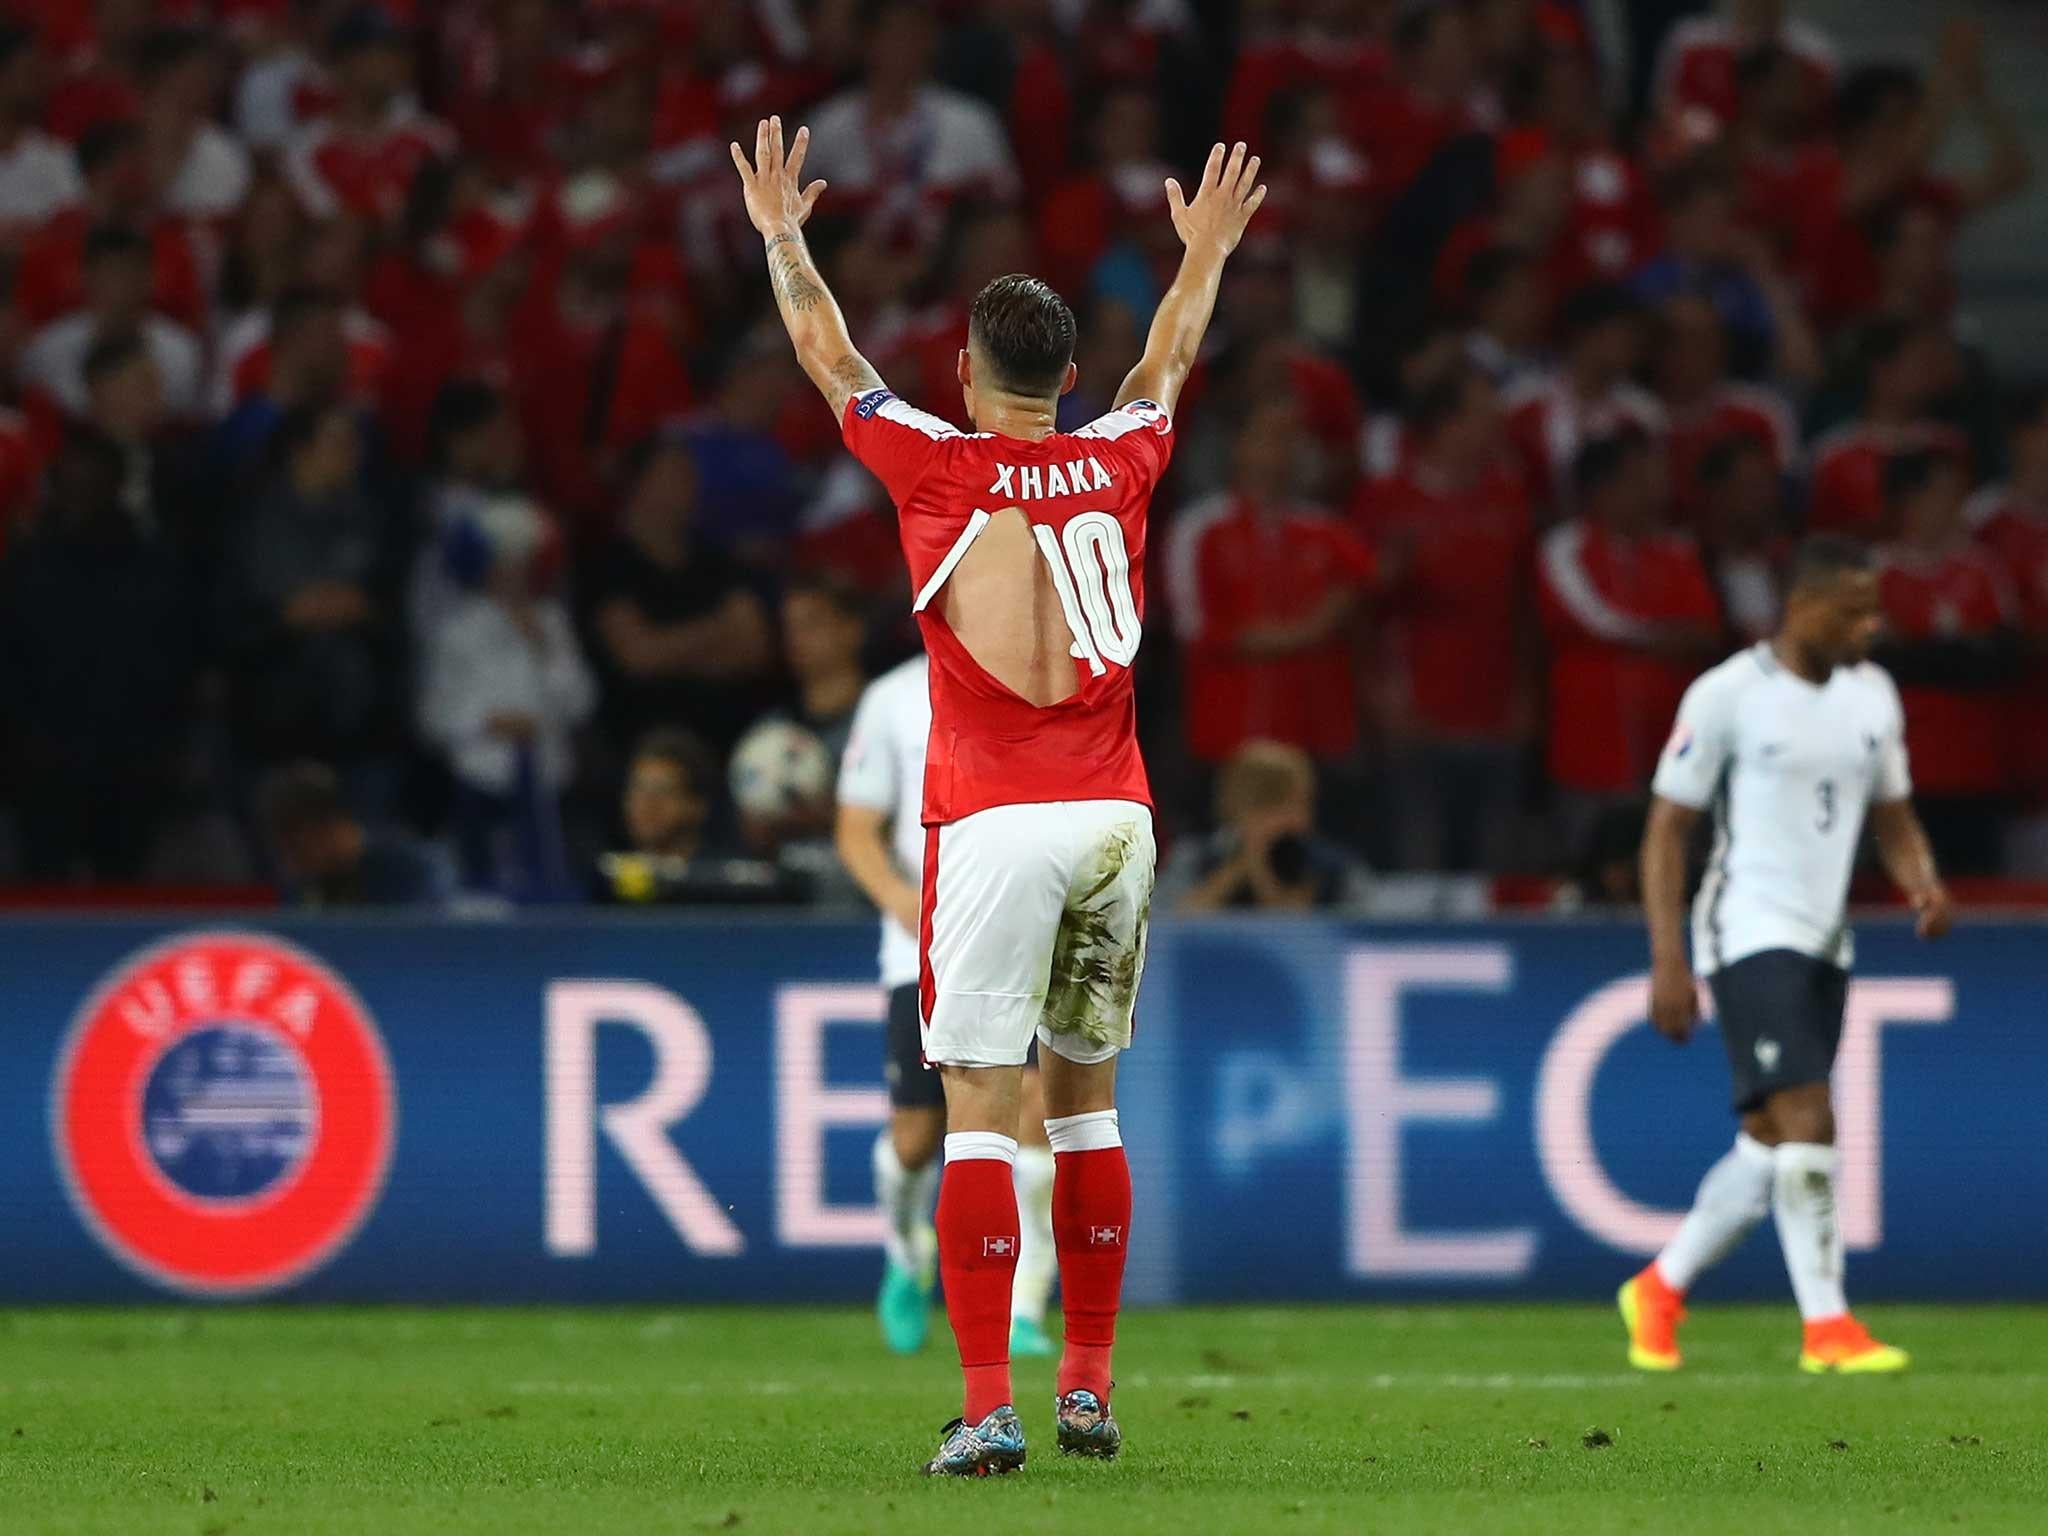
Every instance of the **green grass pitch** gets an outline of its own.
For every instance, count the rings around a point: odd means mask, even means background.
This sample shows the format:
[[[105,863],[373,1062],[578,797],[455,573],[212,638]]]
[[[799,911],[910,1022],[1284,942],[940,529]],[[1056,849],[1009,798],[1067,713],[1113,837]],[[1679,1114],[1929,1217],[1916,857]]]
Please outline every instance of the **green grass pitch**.
[[[870,1318],[854,1310],[164,1310],[0,1312],[0,1532],[248,1536],[259,1533],[776,1532],[978,1536],[1077,1528],[1115,1533],[1609,1533],[2048,1532],[2048,1308],[1871,1308],[1873,1328],[1916,1351],[1916,1372],[1901,1379],[1806,1379],[1791,1369],[1797,1334],[1789,1309],[1700,1308],[1685,1337],[1692,1364],[1675,1378],[1629,1373],[1613,1313],[1592,1307],[1174,1309],[1125,1319],[1115,1403],[1127,1429],[1126,1456],[1114,1465],[1064,1462],[1050,1451],[1050,1362],[1022,1362],[1017,1384],[1034,1458],[1019,1477],[978,1483],[926,1483],[914,1471],[958,1401],[942,1317],[923,1357],[883,1355]]]

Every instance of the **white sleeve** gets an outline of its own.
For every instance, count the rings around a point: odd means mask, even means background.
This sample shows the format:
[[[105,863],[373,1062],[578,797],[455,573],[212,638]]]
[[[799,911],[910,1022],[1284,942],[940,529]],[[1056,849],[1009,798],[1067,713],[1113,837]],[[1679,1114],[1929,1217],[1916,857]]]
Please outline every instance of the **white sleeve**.
[[[1719,675],[1710,673],[1694,681],[1681,701],[1675,726],[1659,760],[1652,783],[1654,795],[1697,810],[1705,808],[1715,795],[1733,748],[1733,692]]]
[[[1877,757],[1872,792],[1873,803],[1888,804],[1909,799],[1913,793],[1905,737],[1903,706],[1895,683],[1889,674],[1879,669],[1878,673],[1888,704],[1887,721],[1877,745]]]
[[[884,813],[893,812],[898,802],[897,788],[900,771],[886,717],[887,683],[878,683],[867,688],[856,709],[846,748],[841,759],[837,796],[840,803]]]

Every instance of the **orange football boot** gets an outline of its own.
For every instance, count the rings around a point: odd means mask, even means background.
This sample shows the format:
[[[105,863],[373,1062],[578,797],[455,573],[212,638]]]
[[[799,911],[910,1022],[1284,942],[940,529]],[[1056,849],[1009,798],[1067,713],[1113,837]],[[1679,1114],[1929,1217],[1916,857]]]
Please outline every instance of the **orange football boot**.
[[[1653,1262],[1621,1286],[1616,1299],[1629,1337],[1628,1358],[1631,1365],[1645,1371],[1671,1372],[1681,1368],[1682,1362],[1675,1334],[1685,1315],[1682,1294],[1669,1287]]]
[[[1905,1351],[1875,1340],[1863,1325],[1846,1312],[1838,1316],[1806,1323],[1798,1368],[1807,1373],[1875,1374],[1900,1372],[1908,1368],[1911,1359]]]

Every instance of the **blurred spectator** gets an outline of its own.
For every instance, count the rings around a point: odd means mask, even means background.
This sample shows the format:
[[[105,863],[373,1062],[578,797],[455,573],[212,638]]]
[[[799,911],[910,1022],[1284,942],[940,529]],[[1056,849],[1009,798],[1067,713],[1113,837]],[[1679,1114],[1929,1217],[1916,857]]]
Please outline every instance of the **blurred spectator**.
[[[324,117],[292,135],[282,160],[285,173],[308,215],[324,220],[346,212],[379,225],[396,222],[412,179],[425,161],[450,151],[453,141],[445,126],[420,112],[412,93],[412,39],[379,5],[363,4],[344,11],[327,34],[327,66],[334,102]]]
[[[1370,549],[1335,517],[1295,500],[1301,431],[1293,405],[1282,397],[1255,409],[1239,431],[1230,490],[1181,510],[1169,530],[1164,567],[1167,593],[1184,651],[1187,748],[1197,759],[1220,763],[1255,738],[1279,741],[1325,759],[1342,759],[1356,750],[1359,689],[1353,666],[1355,624],[1377,569]]]
[[[2037,387],[2018,394],[2012,403],[2008,453],[2011,474],[2005,483],[1985,488],[1970,503],[1965,517],[1987,550],[1999,561],[2016,600],[2016,615],[2023,634],[2023,668],[2013,707],[2015,782],[2023,795],[2027,820],[2009,841],[2017,856],[2010,862],[2039,874],[2048,873],[2048,390]]]
[[[1279,743],[1254,740],[1243,745],[1222,768],[1216,785],[1217,830],[1206,837],[1182,840],[1159,881],[1162,904],[1185,913],[1234,909],[1276,911],[1359,906],[1365,898],[1366,873],[1345,850],[1315,833],[1316,776],[1312,760],[1299,749]]]
[[[583,599],[604,691],[608,724],[617,737],[634,740],[659,724],[684,724],[720,749],[729,746],[758,707],[773,653],[766,607],[731,559],[695,531],[699,475],[687,444],[673,435],[645,439],[627,458],[620,536],[583,571]]]
[[[771,347],[763,336],[745,342],[728,365],[709,408],[689,419],[684,432],[698,476],[696,525],[706,539],[721,545],[748,565],[773,566],[786,555],[795,533],[803,492],[798,470],[777,434],[784,401],[803,383],[781,338]],[[957,340],[964,342],[964,319]]]
[[[1352,95],[1346,105],[1354,115],[1355,133],[1372,170],[1373,194],[1381,206],[1391,205],[1406,192],[1441,149],[1460,136],[1493,127],[1498,111],[1482,94],[1476,41],[1468,8],[1454,4],[1407,4],[1400,8],[1394,29],[1395,70],[1387,88]]]
[[[1510,865],[1525,745],[1533,729],[1536,647],[1528,576],[1533,549],[1527,495],[1508,460],[1497,393],[1484,375],[1461,359],[1427,383],[1408,409],[1414,460],[1391,480],[1367,488],[1359,498],[1359,524],[1394,567],[1386,592],[1385,663],[1377,700],[1388,741],[1394,849],[1405,868],[1496,869]]]
[[[1549,771],[1559,793],[1557,821],[1568,848],[1578,848],[1602,810],[1641,791],[1689,681],[1721,647],[1721,614],[1694,539],[1664,527],[1667,504],[1665,459],[1651,438],[1628,430],[1589,444],[1580,454],[1576,479],[1581,515],[1554,528],[1542,541],[1539,569],[1542,620],[1549,640]]]
[[[138,51],[137,80],[141,90],[141,126],[151,177],[165,213],[211,227],[223,225],[243,203],[252,181],[251,156],[240,140],[212,121],[218,90],[215,37],[195,27],[157,27],[144,37]]]
[[[300,112],[317,79],[318,69],[301,38],[302,19],[290,8],[260,2],[237,7],[233,31],[243,66],[232,90],[231,118],[236,135],[254,152],[268,155],[284,147],[299,123]]]
[[[1714,159],[1698,158],[1669,172],[1658,188],[1666,233],[1665,250],[1635,275],[1632,287],[1652,306],[1689,293],[1706,298],[1728,334],[1731,370],[1748,378],[1771,373],[1792,380],[1814,380],[1821,370],[1819,344],[1801,309],[1798,293],[1780,269],[1766,240],[1737,224],[1735,190]]]
[[[354,302],[362,287],[363,232],[360,223],[337,218],[311,230],[292,280],[272,294],[269,303],[236,316],[221,332],[215,352],[212,403],[215,415],[225,415],[240,401],[266,387],[273,358],[275,313],[299,289],[330,293],[340,301],[339,339],[346,361],[343,385],[358,404],[372,406],[382,395],[393,364],[394,344],[389,332]]]
[[[966,195],[1008,200],[1019,194],[1019,177],[1001,121],[985,105],[930,81],[938,34],[930,9],[919,0],[886,0],[868,17],[862,84],[827,101],[810,115],[814,147],[806,172],[827,179],[836,190],[835,213],[854,214],[922,246],[938,238],[943,205]]]
[[[1887,464],[1896,456],[1930,449],[1949,454],[1966,466],[1969,445],[1958,431],[1932,419],[1929,414],[1950,376],[1951,342],[1938,327],[1900,320],[1882,320],[1869,327],[1859,342],[1862,399],[1859,418],[1821,437],[1811,451],[1809,529],[1876,539],[1889,537],[1893,531],[1884,488]]]
[[[636,745],[626,775],[619,813],[625,846],[604,853],[597,859],[592,886],[593,898],[602,904],[783,902],[799,899],[800,893],[787,874],[770,861],[742,857],[720,845],[711,831],[718,776],[714,760],[701,742],[686,732],[666,728],[651,733]]]
[[[780,618],[783,653],[796,690],[790,708],[767,713],[739,743],[733,762],[742,833],[750,850],[772,857],[785,875],[815,903],[845,906],[861,905],[861,895],[839,859],[833,840],[835,809],[833,795],[857,705],[869,677],[861,661],[867,637],[865,602],[854,586],[834,575],[818,573],[795,576],[783,594]],[[740,786],[760,752],[749,747],[764,732],[797,750],[764,780],[758,791]]]
[[[1076,174],[1060,182],[1037,204],[1036,239],[1043,277],[1057,291],[1078,301],[1088,277],[1117,234],[1120,224],[1131,210],[1151,208],[1160,198],[1168,168],[1160,159],[1158,104],[1149,90],[1127,81],[1111,87],[1092,107],[1088,153]]]
[[[1354,105],[1388,89],[1393,65],[1383,27],[1392,7],[1383,0],[1315,0],[1292,11],[1276,6],[1247,6],[1244,21],[1249,34],[1240,45],[1223,105],[1221,132],[1227,140],[1259,143],[1264,139],[1274,98],[1309,85],[1326,90],[1339,100]],[[1273,26],[1274,19],[1298,21],[1298,26]]]
[[[1534,258],[1526,248],[1510,241],[1481,246],[1465,269],[1462,297],[1472,325],[1466,334],[1466,352],[1499,390],[1511,390],[1540,374],[1546,365],[1543,345],[1549,322],[1548,299]]]
[[[204,538],[216,509],[197,505],[186,457],[174,435],[167,431],[159,368],[142,341],[132,333],[117,333],[95,342],[83,361],[83,373],[88,409],[85,419],[67,426],[65,438],[96,438],[119,455],[123,468],[116,492],[119,505],[140,532],[163,531],[203,568],[209,550]]]
[[[26,388],[39,391],[71,416],[82,416],[90,409],[84,367],[87,354],[102,340],[132,334],[138,337],[156,365],[164,406],[173,418],[184,421],[196,418],[201,406],[201,347],[191,331],[151,309],[154,254],[149,239],[120,224],[96,227],[85,237],[83,306],[35,332],[23,352],[19,368]]]
[[[1635,908],[1641,903],[1640,852],[1647,820],[1647,802],[1638,798],[1607,807],[1595,819],[1574,859],[1574,870],[1559,897],[1566,908]]]
[[[1508,397],[1509,429],[1536,504],[1556,516],[1573,507],[1575,467],[1584,446],[1625,429],[1660,439],[1666,430],[1665,414],[1654,398],[1632,381],[1645,343],[1642,307],[1624,288],[1596,285],[1572,296],[1561,317],[1562,355],[1556,372],[1524,384]]]
[[[954,27],[948,59],[950,81],[996,108],[1004,122],[1019,165],[1021,191],[1027,200],[1040,201],[1068,168],[1074,104],[1068,74],[1055,32],[1052,0],[1008,0],[1005,4],[980,8]]]
[[[529,502],[507,496],[488,503],[472,514],[480,568],[474,587],[438,616],[424,640],[425,661],[419,706],[422,734],[444,754],[455,783],[454,827],[464,878],[475,887],[520,896],[560,897],[566,890],[559,822],[560,799],[575,773],[573,737],[596,705],[596,690],[565,606],[541,588],[549,531],[544,516]]]
[[[90,231],[134,219],[151,207],[142,136],[135,124],[117,121],[95,125],[80,139],[76,153],[84,184],[81,200],[46,220],[24,246],[15,276],[15,304],[26,324],[39,327],[78,308],[85,300],[84,273]],[[147,223],[152,266],[148,306],[190,329],[205,325],[209,302],[191,229],[180,219],[157,217]]]
[[[33,530],[14,542],[0,571],[0,694],[5,740],[27,814],[19,825],[24,872],[33,880],[136,879],[170,796],[173,762],[186,727],[198,639],[184,562],[163,528],[131,514],[121,496],[128,466],[119,447],[96,433],[72,434],[50,470],[47,504]]]
[[[1930,79],[1907,65],[1870,65],[1857,70],[1843,85],[1839,118],[1839,154],[1830,175],[1814,180],[1808,218],[1818,217],[1817,242],[1810,261],[1810,298],[1823,329],[1868,312],[1878,301],[1880,274],[1868,231],[1876,218],[1914,204],[1926,206],[1954,225],[2019,193],[2032,179],[2032,162],[2009,110],[1990,93],[1984,70],[1982,34],[1975,20],[1957,16],[1945,21],[1938,60]],[[1967,113],[1986,149],[1982,165],[1955,176],[1934,173],[1932,165],[1958,112]]]
[[[359,764],[393,748],[402,621],[396,598],[396,546],[389,516],[365,485],[357,426],[346,411],[330,403],[297,405],[277,426],[272,443],[273,470],[248,513],[236,523],[228,549],[225,640],[233,671],[243,745],[259,763],[303,756]]]
[[[295,410],[338,405],[344,401],[349,368],[344,306],[335,295],[324,289],[301,286],[284,291],[271,313],[267,366],[262,380],[241,396],[214,434],[213,450],[218,469],[231,485],[242,481],[260,461],[280,424]]]
[[[286,898],[296,904],[319,908],[445,906],[455,894],[449,872],[433,851],[391,828],[372,829],[350,810],[335,771],[317,762],[303,761],[280,766],[264,782],[258,794],[258,818],[283,883]]]
[[[1655,108],[1659,115],[1699,136],[1709,135],[1737,118],[1740,100],[1739,67],[1742,58],[1763,46],[1778,49],[1797,66],[1800,86],[1825,116],[1840,72],[1835,50],[1825,33],[1791,15],[1791,0],[1726,0],[1719,15],[1704,15],[1680,24],[1669,33],[1658,61],[1655,86]]]
[[[1970,541],[1963,513],[1970,483],[1965,468],[1949,455],[1923,450],[1896,456],[1885,470],[1885,493],[1896,537],[1881,551],[1880,592],[1888,634],[1879,656],[1900,686],[1918,805],[1946,869],[1985,874],[1997,867],[2000,816],[2013,781],[2007,692],[2014,678],[2014,601],[2004,572],[1990,554]]]
[[[1732,641],[1751,644],[1776,634],[1782,612],[1790,527],[1784,508],[1784,472],[1766,438],[1736,428],[1714,439],[1703,447],[1693,470],[1699,509],[1696,526]]]
[[[1710,448],[1734,434],[1751,438],[1763,448],[1776,475],[1789,474],[1800,448],[1796,424],[1786,401],[1768,386],[1731,381],[1727,366],[1727,333],[1713,304],[1702,295],[1683,294],[1664,303],[1657,316],[1652,376],[1669,423],[1673,500],[1681,523],[1697,527],[1704,497],[1699,465]]]
[[[1552,258],[1553,275],[1566,293],[1590,282],[1624,281],[1655,253],[1658,235],[1656,209],[1633,159],[1615,138],[1602,106],[1602,95],[1591,52],[1582,46],[1548,43],[1536,49],[1527,112],[1540,143],[1567,166],[1569,191]]]
[[[32,30],[18,24],[0,24],[0,246],[15,248],[26,234],[81,198],[84,188],[70,148],[46,135],[40,127],[47,82],[46,60]]]

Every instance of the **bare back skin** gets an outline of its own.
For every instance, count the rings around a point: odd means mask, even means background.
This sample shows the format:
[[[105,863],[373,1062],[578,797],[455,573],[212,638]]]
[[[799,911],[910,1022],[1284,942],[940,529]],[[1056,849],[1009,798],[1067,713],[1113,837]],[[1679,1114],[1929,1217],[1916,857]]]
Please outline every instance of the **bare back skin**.
[[[946,624],[984,671],[1029,703],[1043,708],[1060,702],[1078,691],[1080,684],[1071,652],[1073,641],[1058,595],[1025,513],[1015,506],[996,512],[947,580],[939,602]]]

